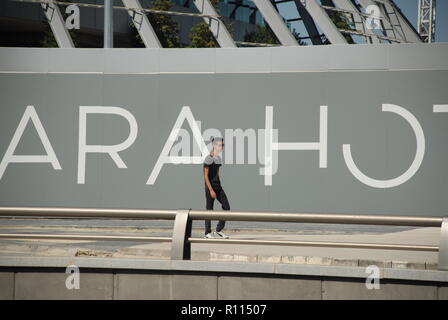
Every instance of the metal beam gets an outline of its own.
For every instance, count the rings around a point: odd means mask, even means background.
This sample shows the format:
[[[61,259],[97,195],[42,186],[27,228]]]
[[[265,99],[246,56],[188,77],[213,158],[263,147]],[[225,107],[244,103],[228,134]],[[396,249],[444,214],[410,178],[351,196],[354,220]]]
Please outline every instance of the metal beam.
[[[222,21],[217,19],[212,19],[208,17],[203,17],[205,22],[209,23],[209,27],[215,38],[221,47],[237,47],[230,33]],[[217,12],[209,0],[193,0],[194,3],[199,12],[208,15],[214,15],[218,16]]]
[[[341,9],[353,12],[354,13],[352,13],[356,30],[356,31],[367,34],[368,35],[371,42],[372,43],[380,43],[380,41],[375,33],[370,29],[365,27],[365,19],[358,10],[356,6],[349,0],[333,0],[336,6]]]
[[[204,243],[219,244],[219,243],[235,245],[264,245],[293,246],[316,247],[343,248],[355,248],[372,249],[395,250],[423,251],[438,252],[439,246],[421,245],[398,244],[368,243],[344,242],[314,241],[302,241],[268,240],[231,239],[217,239],[195,238],[188,238],[189,242],[194,243]]]
[[[436,0],[419,0],[418,9],[418,32],[423,42],[432,43],[435,39],[435,32],[436,10]]]
[[[321,37],[312,17],[304,7],[300,0],[293,0],[296,5],[297,9],[309,36],[311,40],[313,45],[323,45]]]
[[[321,5],[326,11],[335,12],[339,11],[339,13],[341,13],[345,15],[349,14],[340,8],[337,8],[334,0],[320,0]],[[355,43],[352,37],[353,33],[350,31],[346,31],[349,29],[339,28],[335,23],[336,28],[342,33],[347,41],[347,36],[351,38],[349,39],[354,43]],[[358,32],[359,34],[359,31],[355,31]]]
[[[347,44],[346,40],[335,25],[326,12],[316,0],[301,0],[305,8],[312,17],[315,23],[320,27],[327,38],[332,44]]]
[[[90,234],[92,235],[66,234],[47,234],[11,233],[4,233],[0,235],[0,239],[17,239],[24,240],[22,239],[41,240],[51,240],[88,241],[130,241],[135,242],[140,241],[149,243],[152,242],[171,242],[173,238],[169,237],[159,237],[137,236],[126,236],[104,235],[105,236]]]
[[[113,40],[114,30],[113,26],[114,22],[113,15],[113,0],[105,0],[104,7],[104,11],[103,9],[104,15],[103,42],[103,47],[106,48],[113,48]]]
[[[157,36],[146,15],[143,11],[133,10],[128,10],[128,14],[129,14],[144,44],[148,48],[161,48],[162,46]],[[139,0],[121,0],[126,8],[131,8],[135,9],[136,8],[141,9],[142,7]]]
[[[399,25],[403,35],[405,41],[410,42],[422,42],[420,37],[418,34],[406,18],[402,15],[401,11],[395,4],[392,0],[383,0],[379,1],[383,3],[392,22],[396,21],[397,25]]]
[[[257,7],[272,30],[275,34],[278,39],[283,46],[297,46],[299,45],[296,39],[287,27],[282,18],[269,0],[252,0]]]
[[[68,31],[66,28],[64,20],[62,15],[57,5],[52,2],[54,1],[50,0],[45,3],[41,3],[41,7],[43,8],[45,15],[49,23],[54,36],[57,43],[60,48],[75,48],[74,44]]]
[[[87,208],[65,207],[30,207],[0,206],[0,217],[62,217],[67,218],[71,217],[82,218],[107,218],[130,219],[158,219],[175,220],[178,213],[189,210],[189,219],[196,220],[205,220],[209,219],[216,220],[249,221],[315,223],[344,224],[382,225],[401,226],[432,227],[440,227],[447,217],[402,216],[357,214],[321,213],[293,212],[268,212],[246,211],[218,211],[202,210],[180,209],[176,210],[170,209],[143,209]]]
[[[395,33],[395,37],[399,36],[398,37],[404,41],[402,42],[407,42],[405,34],[401,24],[396,15],[395,12],[394,8],[393,8],[387,3],[383,1],[379,1],[375,0],[376,3],[380,9],[381,12],[384,17],[387,18],[390,23],[392,28]]]
[[[320,0],[321,5],[324,6],[330,6],[335,7],[334,1],[332,0]]]
[[[366,9],[370,6],[377,6],[379,9],[379,18],[381,21],[383,29],[383,31],[386,37],[396,39],[400,41],[405,41],[405,40],[402,34],[394,27],[392,25],[384,10],[384,7],[380,5],[373,0],[358,0],[361,6],[365,9]]]

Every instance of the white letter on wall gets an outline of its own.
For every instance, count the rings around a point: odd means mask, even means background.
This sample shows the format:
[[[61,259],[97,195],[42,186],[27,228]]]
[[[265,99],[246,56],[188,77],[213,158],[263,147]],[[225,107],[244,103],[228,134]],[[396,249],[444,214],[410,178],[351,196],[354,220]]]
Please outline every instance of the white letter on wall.
[[[61,167],[42,124],[33,105],[29,105],[26,109],[3,158],[0,164],[0,179],[1,179],[8,164],[9,163],[51,163],[54,170],[61,170]],[[27,124],[30,118],[34,125],[47,154],[45,155],[14,155],[14,152],[22,136]]]
[[[319,168],[327,168],[327,106],[320,106],[320,119],[319,138],[319,142],[277,142],[277,129],[273,129],[273,106],[266,106],[265,112],[266,116],[265,121],[265,153],[264,168],[260,168],[260,174],[265,176],[265,185],[272,185],[272,175],[277,171],[278,150],[319,150]]]
[[[381,180],[374,179],[367,176],[359,170],[354,161],[351,154],[351,144],[343,144],[343,153],[344,159],[349,170],[358,180],[369,186],[377,188],[389,188],[397,186],[407,181],[418,171],[423,159],[425,151],[425,139],[423,130],[417,119],[407,110],[397,105],[389,104],[382,104],[382,111],[391,112],[398,114],[408,121],[414,132],[416,137],[417,146],[416,147],[416,153],[413,162],[406,172],[399,176],[393,179]]]
[[[183,106],[183,107],[175,123],[154,167],[146,183],[150,185],[154,184],[162,168],[165,163],[178,164],[198,164],[202,163],[209,152],[207,147],[203,139],[198,123],[194,118],[193,114],[189,106]],[[183,123],[186,119],[193,133],[194,140],[201,149],[201,156],[170,156],[170,151],[177,139]]]
[[[444,104],[446,105],[433,105],[433,112],[436,113],[441,113],[445,112],[448,113],[448,104]]]
[[[118,154],[118,152],[126,149],[133,144],[137,136],[138,126],[135,118],[130,112],[120,107],[104,106],[80,106],[79,113],[79,137],[78,160],[78,184],[85,184],[85,167],[86,153],[108,153],[115,163],[120,168],[127,168],[126,165]],[[87,115],[88,113],[105,114],[114,114],[122,116],[129,122],[130,128],[130,133],[126,140],[119,144],[115,145],[86,145],[86,125]]]

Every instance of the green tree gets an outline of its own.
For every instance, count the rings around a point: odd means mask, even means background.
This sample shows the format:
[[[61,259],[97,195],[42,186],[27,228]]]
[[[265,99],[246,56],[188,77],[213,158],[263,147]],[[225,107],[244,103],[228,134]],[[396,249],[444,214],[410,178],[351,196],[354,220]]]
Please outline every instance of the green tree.
[[[270,27],[267,24],[264,26],[257,25],[256,30],[246,34],[244,38],[244,41],[249,42],[259,43],[274,44],[280,44],[276,36]],[[291,32],[296,39],[299,45],[306,45],[306,43],[301,40],[300,37],[300,33],[296,32],[295,29]]]
[[[129,23],[129,27],[133,36],[132,47],[140,48],[144,48],[145,46],[143,41],[137,29],[132,21]]]
[[[153,13],[148,13],[148,19],[154,29],[159,40],[162,46],[169,48],[180,47],[179,26],[177,22],[173,20],[171,16],[167,14]],[[153,0],[153,5],[151,9],[164,11],[168,11],[175,4],[169,0]]]
[[[57,42],[51,29],[51,28],[47,22],[45,22],[45,29],[43,38],[40,42],[41,46],[47,48],[57,48],[58,46]],[[74,46],[77,47],[78,43],[76,34],[74,30],[69,30],[69,33],[72,39]]]
[[[299,45],[304,46],[308,45],[307,44],[307,43],[301,40],[300,37],[300,33],[296,32],[296,31],[294,28],[292,32],[293,35],[296,39]]]
[[[203,21],[198,23],[192,27],[189,34],[190,44],[188,47],[193,48],[204,48],[211,47],[209,48],[220,47],[209,27],[208,23]],[[211,0],[211,3],[214,7],[219,16],[219,4],[220,0]],[[223,22],[227,29],[231,32],[231,26],[226,24],[220,16],[222,22]],[[211,23],[216,23],[216,20],[211,20]]]
[[[354,30],[350,21],[344,13],[342,12],[334,11],[332,10],[327,12],[330,18],[338,29],[347,30]],[[344,37],[348,43],[352,44],[355,42],[354,41],[350,34],[344,33],[342,33]]]
[[[210,48],[219,47],[217,42],[207,23],[201,22],[193,26],[190,31],[189,38],[191,42],[188,47],[193,48],[205,48],[209,47]]]
[[[271,28],[266,24],[267,25],[263,26],[257,25],[255,30],[246,34],[244,37],[244,41],[247,42],[259,43],[272,44],[280,44]]]
[[[57,48],[58,46],[57,42],[50,27],[49,27],[47,23],[46,25],[43,38],[41,41],[41,46],[47,48]]]

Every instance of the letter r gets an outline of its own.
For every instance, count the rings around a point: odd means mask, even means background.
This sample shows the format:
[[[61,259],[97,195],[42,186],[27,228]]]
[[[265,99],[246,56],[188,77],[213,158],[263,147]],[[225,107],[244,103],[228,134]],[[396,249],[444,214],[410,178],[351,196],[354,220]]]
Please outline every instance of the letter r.
[[[135,117],[128,111],[120,107],[106,106],[80,106],[79,113],[79,136],[78,159],[78,171],[77,184],[85,184],[85,171],[86,153],[108,153],[115,163],[120,168],[127,168],[127,166],[118,154],[118,152],[126,149],[133,144],[137,136],[138,126]],[[88,113],[105,114],[115,114],[124,117],[128,122],[130,126],[130,133],[126,140],[117,145],[87,145],[86,138],[87,134],[86,129],[87,115]]]

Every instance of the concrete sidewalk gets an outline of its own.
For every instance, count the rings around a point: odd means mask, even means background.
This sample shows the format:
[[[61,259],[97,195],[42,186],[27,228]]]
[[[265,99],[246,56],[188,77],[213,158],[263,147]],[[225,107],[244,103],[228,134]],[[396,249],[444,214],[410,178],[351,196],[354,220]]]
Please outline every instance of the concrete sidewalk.
[[[314,247],[284,246],[217,244],[200,244],[194,243],[192,247],[192,260],[203,261],[220,261],[282,263],[357,266],[377,265],[377,267],[427,269],[437,269],[438,252],[368,249],[355,249]],[[156,242],[144,244],[135,242],[95,241],[18,240],[1,240],[0,245],[0,260],[2,255],[43,256],[85,256],[125,258],[170,259],[171,242]],[[416,228],[402,231],[381,233],[377,232],[334,232],[327,230],[301,233],[289,231],[271,230],[257,230],[231,229],[226,233],[233,239],[281,240],[304,241],[326,241],[395,244],[408,244],[438,246],[440,232],[440,228]],[[49,230],[48,226],[25,226],[15,227],[2,225],[0,233],[51,233],[116,235],[163,236],[171,237],[172,229],[144,227],[146,228],[120,228],[116,227],[97,228],[54,226]],[[193,231],[193,237],[202,237],[202,229],[196,227]]]
[[[421,269],[437,269],[438,252],[392,250],[372,249],[354,249],[319,247],[285,246],[250,245],[201,244],[193,243],[192,248],[192,260],[226,261],[280,263],[288,263],[357,266],[365,266],[373,264],[382,267],[412,268]],[[242,232],[234,233],[228,233],[232,239],[280,240],[301,241],[323,241],[398,244],[412,244],[438,246],[440,228],[419,228],[406,231],[382,234],[304,234],[297,235],[289,233],[258,233],[246,234]],[[114,255],[126,257],[146,255],[159,258],[170,257],[170,243],[153,243],[151,244],[141,244],[121,249]]]

